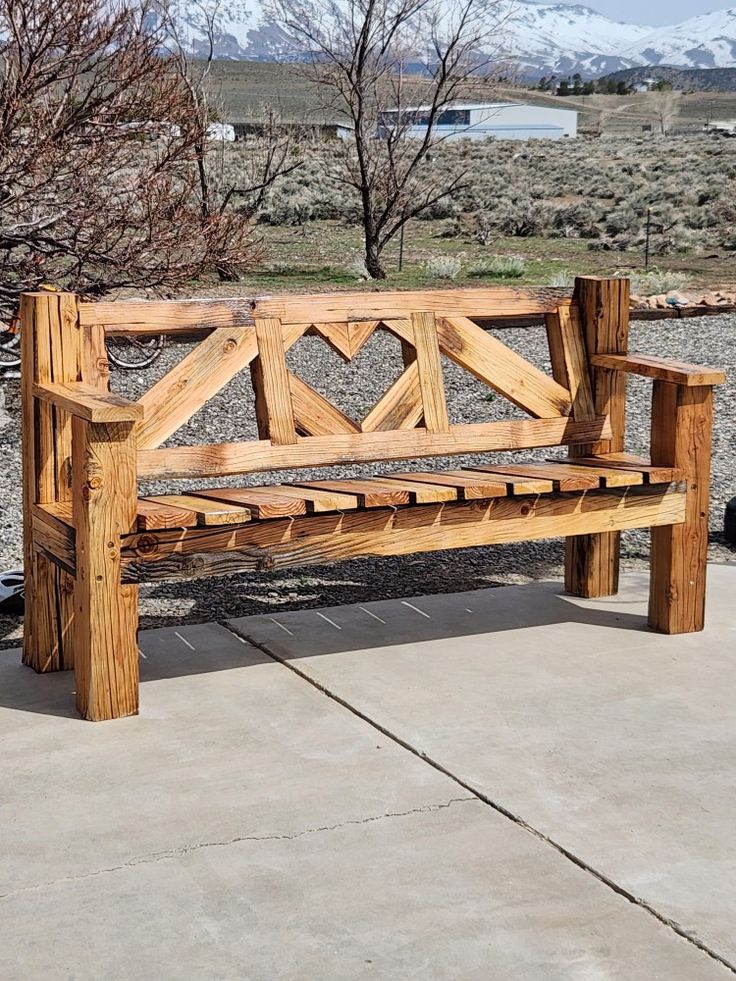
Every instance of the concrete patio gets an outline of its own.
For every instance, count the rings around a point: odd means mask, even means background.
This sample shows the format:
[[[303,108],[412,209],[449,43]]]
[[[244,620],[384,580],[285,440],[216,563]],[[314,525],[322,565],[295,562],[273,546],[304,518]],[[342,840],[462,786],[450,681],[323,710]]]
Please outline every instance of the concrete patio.
[[[0,653],[0,737],[2,748],[0,887],[0,979],[334,979],[504,981],[703,981],[736,975],[736,564],[709,567],[709,626],[703,634],[664,637],[645,630],[646,581],[630,575],[615,600],[583,601],[564,596],[557,582],[258,617],[141,633],[142,715],[100,725],[81,722],[74,713],[72,674],[38,676],[20,666],[18,651]]]

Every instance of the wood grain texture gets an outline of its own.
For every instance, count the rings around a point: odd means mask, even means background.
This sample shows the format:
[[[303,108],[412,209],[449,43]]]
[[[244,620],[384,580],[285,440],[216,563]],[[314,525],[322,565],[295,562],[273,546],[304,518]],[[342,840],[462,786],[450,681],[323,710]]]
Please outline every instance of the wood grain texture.
[[[698,631],[704,628],[707,554],[710,469],[713,418],[712,405],[712,386],[689,387],[676,385],[657,380],[653,386],[651,451],[653,464],[667,465],[684,471],[687,489],[685,523],[652,529],[649,623],[652,628],[670,634]]]
[[[601,487],[621,487],[642,485],[645,481],[644,473],[636,470],[618,469],[595,464],[591,458],[588,466],[581,465],[579,460],[573,459],[566,461],[561,461],[557,459],[551,459],[547,461],[555,466],[564,466],[566,471],[573,474],[584,473],[586,469],[592,470],[600,482]]]
[[[430,432],[439,432],[444,433],[449,431],[449,424],[435,315],[430,312],[412,313],[411,318],[423,409],[424,426]]]
[[[33,523],[33,545],[35,550],[42,553],[49,559],[73,577],[75,575],[76,559],[75,533],[73,527],[67,522],[60,519],[54,511],[54,505],[33,505],[32,509]],[[70,668],[74,665],[69,663]]]
[[[629,281],[624,279],[599,279],[592,277],[576,278],[573,302],[580,312],[587,360],[599,353],[622,354],[628,350],[629,310]],[[567,592],[591,598],[612,595],[618,592],[620,535],[613,532],[607,541],[595,540],[588,536],[566,542],[565,579]],[[569,450],[572,457],[587,457],[620,452],[624,449],[626,376],[603,368],[593,367],[591,380],[595,412],[609,415],[613,432],[610,439],[597,440],[588,445],[576,445]]]
[[[137,582],[204,576],[246,570],[265,570],[319,564],[366,555],[402,555],[429,551],[562,536],[613,529],[655,526],[682,522],[685,512],[685,494],[671,489],[642,487],[546,497],[502,498],[480,502],[431,504],[395,510],[383,509],[268,522],[227,530],[203,529],[130,536],[123,544],[124,581]]]
[[[720,370],[644,354],[628,354],[624,355],[606,354],[593,354],[590,362],[598,367],[637,375],[689,387],[709,386],[722,384],[726,379],[725,373]]]
[[[417,480],[424,483],[450,488],[460,500],[475,500],[496,497],[507,496],[509,486],[501,477],[495,480],[480,473],[475,474],[466,470],[445,470],[447,471],[391,474],[407,482]]]
[[[516,473],[513,467],[489,465],[485,466],[474,466],[463,469],[479,471],[487,475],[489,479],[495,479],[505,482],[508,494],[513,495],[544,494],[551,493],[554,488],[552,480],[526,473]]]
[[[121,585],[121,537],[135,530],[137,513],[134,424],[128,423],[98,424],[74,417],[73,422],[73,518],[76,534],[77,564],[74,588],[74,660],[77,707],[83,718],[96,721],[138,714],[137,591],[135,587]]]
[[[185,333],[192,330],[212,330],[252,324],[252,300],[247,298],[231,299],[156,301],[113,301],[81,303],[78,307],[81,327],[100,325],[112,331],[116,328],[124,328],[126,332],[145,334],[170,334]]]
[[[291,372],[289,372],[289,383],[294,423],[299,436],[327,436],[342,433],[360,433],[360,426],[338,408],[329,400]]]
[[[551,482],[551,489],[558,491],[572,491],[596,489],[601,485],[597,473],[591,469],[580,468],[576,471],[570,470],[561,465],[536,463],[521,463],[512,465],[492,466],[493,472],[533,480],[539,479]]]
[[[386,475],[379,478],[384,486],[392,486],[405,491],[409,494],[409,503],[414,504],[436,503],[446,501],[455,501],[458,497],[457,490],[453,487],[431,482],[425,482],[417,479],[413,480],[404,480],[400,476]]]
[[[362,422],[361,429],[364,433],[384,432],[415,428],[423,416],[422,399],[418,363],[414,362],[409,364],[399,377],[381,397]]]
[[[257,353],[255,329],[251,326],[222,328],[216,330],[201,342],[138,400],[144,411],[145,420],[139,431],[138,444],[141,449],[158,447],[182,426],[212,397],[218,392],[240,371],[252,362]]]
[[[242,505],[246,507],[254,519],[271,519],[281,517],[303,515],[307,513],[306,501],[296,499],[292,497],[278,494],[275,488],[263,487],[253,488],[213,488],[194,492],[195,496],[215,501]]]
[[[675,467],[653,465],[650,459],[624,452],[588,457],[573,458],[576,465],[595,468],[605,467],[610,470],[619,470],[623,472],[641,475],[643,482],[654,484],[672,483],[683,479],[685,475],[684,470]]]
[[[595,417],[595,409],[590,376],[590,367],[586,356],[585,343],[579,309],[577,305],[561,306],[557,314],[559,321],[562,351],[567,379],[567,387],[570,391],[573,418],[580,420],[589,420]]]
[[[273,487],[273,492],[281,496],[305,502],[307,513],[319,513],[352,510],[358,509],[359,504],[358,499],[355,495],[345,492],[341,489],[337,491],[323,490],[298,486],[280,484]]]
[[[548,447],[585,442],[610,436],[611,430],[608,420],[602,417],[586,424],[565,418],[534,420],[516,420],[494,423],[451,425],[449,433],[429,433],[424,429],[297,438],[296,445],[273,446],[269,440],[141,450],[138,455],[139,476],[146,479],[211,477],[260,471],[319,466],[348,462],[370,462],[453,455],[525,448]]]
[[[284,342],[281,321],[275,318],[256,318],[255,326],[258,348],[258,383],[262,385],[263,393],[263,402],[267,418],[268,435],[273,445],[290,445],[297,441],[288,371],[286,366]]]
[[[355,496],[360,507],[369,508],[404,505],[409,504],[411,499],[410,493],[399,485],[376,478],[367,478],[363,480],[323,480],[299,482],[296,486],[331,492],[345,492]]]
[[[71,382],[66,384],[58,383],[39,384],[34,386],[34,396],[71,415],[93,422],[133,422],[143,418],[144,412],[143,408],[139,403],[133,402],[115,393],[103,392],[84,382]]]
[[[136,525],[139,531],[172,528],[192,527],[197,525],[197,516],[193,510],[182,507],[173,506],[169,503],[158,499],[150,499],[144,498],[138,500]]]
[[[539,418],[549,418],[569,415],[571,407],[570,392],[494,337],[467,319],[455,317],[438,319],[437,328],[440,350],[458,364],[497,392],[534,417]]]

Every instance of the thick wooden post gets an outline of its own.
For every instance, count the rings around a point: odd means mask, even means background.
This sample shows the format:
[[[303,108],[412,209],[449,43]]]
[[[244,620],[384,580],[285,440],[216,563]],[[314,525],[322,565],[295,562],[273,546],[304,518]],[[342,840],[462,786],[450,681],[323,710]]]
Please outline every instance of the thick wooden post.
[[[138,714],[137,586],[121,586],[120,537],[134,530],[136,518],[136,465],[135,422],[98,424],[74,418],[72,439],[73,455],[72,471],[73,495],[72,502],[76,539],[77,562],[74,589],[74,630],[75,672],[77,707],[83,718],[96,721]]]
[[[604,279],[584,277],[576,279],[574,300],[580,308],[587,355],[606,353],[626,353],[628,344],[630,281],[618,278]],[[620,532],[607,532],[601,534],[574,536],[566,539],[565,567],[565,589],[572,594],[587,597],[614,595],[618,590],[620,541]],[[571,447],[571,456],[582,456],[621,452],[624,448],[626,381],[625,373],[592,368],[592,386],[596,414],[609,415],[613,432],[613,439]]]
[[[712,386],[686,387],[655,380],[652,406],[651,463],[682,468],[687,484],[686,521],[682,524],[651,528],[651,567],[649,623],[652,628],[670,634],[699,631],[704,625],[711,445],[712,437]]]
[[[71,426],[68,414],[34,398],[33,383],[76,382],[82,378],[82,337],[78,321],[76,295],[40,293],[23,295],[21,303],[22,383],[23,415],[22,435],[23,447],[25,608],[23,650],[23,662],[41,673],[73,667],[70,624],[72,615],[70,577],[44,556],[36,552],[33,545],[33,505],[69,500],[71,493],[68,476],[71,451]]]

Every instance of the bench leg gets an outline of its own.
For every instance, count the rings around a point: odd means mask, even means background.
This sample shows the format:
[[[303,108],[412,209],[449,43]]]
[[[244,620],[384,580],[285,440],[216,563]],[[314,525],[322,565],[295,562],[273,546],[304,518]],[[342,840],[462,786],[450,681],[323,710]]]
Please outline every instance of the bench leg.
[[[136,504],[135,448],[131,424],[99,424],[73,419],[73,513],[76,532],[77,570],[74,588],[74,659],[77,706],[82,718],[97,721],[138,714],[137,586],[121,585],[120,537],[134,528]]]
[[[620,543],[620,532],[606,532],[603,533],[568,537],[565,542],[565,588],[568,593],[582,597],[593,598],[614,595],[618,590]]]
[[[72,669],[74,665],[71,630],[73,617],[72,606],[73,579],[43,555],[36,553],[29,547],[24,568],[25,605],[23,643],[23,663],[40,673]]]
[[[704,625],[708,530],[710,463],[712,432],[712,390],[710,386],[686,387],[658,381],[654,385],[652,417],[652,462],[684,469],[687,485],[686,520],[684,524],[654,528],[651,532],[651,556],[649,624],[653,629],[670,634],[700,631]]]

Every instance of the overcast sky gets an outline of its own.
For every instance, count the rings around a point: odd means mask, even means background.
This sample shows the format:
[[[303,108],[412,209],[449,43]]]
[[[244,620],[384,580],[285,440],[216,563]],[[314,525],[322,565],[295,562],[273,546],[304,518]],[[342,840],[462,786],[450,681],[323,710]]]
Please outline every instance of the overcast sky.
[[[640,0],[579,0],[582,4],[605,14],[615,20],[637,23],[658,25],[678,23],[696,15],[714,10],[725,9],[731,6],[736,6],[736,1],[720,3],[716,0],[648,0],[644,2]]]

